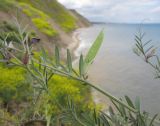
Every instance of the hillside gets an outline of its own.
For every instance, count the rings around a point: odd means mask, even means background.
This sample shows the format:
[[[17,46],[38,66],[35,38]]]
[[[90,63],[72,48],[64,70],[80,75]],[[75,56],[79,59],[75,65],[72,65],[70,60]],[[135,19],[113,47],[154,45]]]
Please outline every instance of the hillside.
[[[73,17],[74,15],[74,19],[75,17],[78,21],[78,26],[82,27],[89,26],[92,24],[87,20],[89,19],[87,19],[80,14],[75,10],[74,9],[70,9],[70,11],[72,15]]]
[[[28,25],[28,30],[30,31],[34,31],[39,38],[41,38],[42,42],[46,42],[42,44],[50,51],[55,43],[62,47],[66,48],[74,42],[74,46],[70,46],[71,50],[77,46],[72,38],[72,32],[76,29],[81,27],[85,27],[90,25],[90,23],[84,18],[76,12],[71,11],[67,9],[62,5],[55,0],[0,0],[0,21],[2,25],[5,21],[5,23],[14,24],[13,21],[13,17],[17,17],[15,18],[20,22],[23,27],[27,25]]]

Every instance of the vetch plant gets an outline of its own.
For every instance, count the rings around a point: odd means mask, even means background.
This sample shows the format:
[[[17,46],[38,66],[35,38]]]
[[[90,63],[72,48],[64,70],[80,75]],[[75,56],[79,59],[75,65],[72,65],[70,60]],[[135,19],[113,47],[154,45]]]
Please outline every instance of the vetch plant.
[[[135,36],[135,42],[136,40],[135,48],[132,50],[139,56],[147,63],[153,68],[155,69],[156,73],[156,78],[160,78],[160,61],[157,51],[158,48],[154,46],[151,42],[153,41],[151,40],[149,40],[145,41],[145,33],[142,32],[142,31],[138,31],[140,32],[136,35]]]
[[[103,41],[104,35],[102,30],[98,36],[96,40],[88,52],[86,56],[81,55],[79,59],[79,69],[78,71],[73,67],[72,62],[72,56],[69,50],[66,51],[67,55],[67,61],[65,65],[60,59],[59,48],[55,46],[55,51],[54,56],[55,60],[53,61],[51,57],[47,53],[45,49],[41,48],[41,54],[39,59],[34,58],[33,45],[39,42],[40,40],[36,38],[30,38],[28,33],[24,35],[20,32],[20,43],[11,42],[7,43],[5,38],[5,40],[1,40],[1,47],[0,51],[2,56],[4,58],[0,61],[5,62],[9,65],[14,65],[22,68],[28,71],[29,74],[33,77],[34,81],[33,87],[38,91],[37,100],[40,94],[44,93],[50,96],[50,92],[48,87],[48,83],[51,78],[55,75],[63,76],[80,82],[84,85],[87,85],[101,93],[111,100],[114,107],[109,107],[108,112],[95,111],[97,110],[86,112],[82,111],[77,113],[78,108],[76,106],[73,102],[72,99],[68,98],[67,106],[60,105],[58,106],[62,109],[62,113],[60,115],[54,116],[49,111],[50,106],[46,107],[46,116],[45,120],[40,121],[45,121],[47,126],[53,125],[62,126],[66,125],[87,126],[154,126],[154,122],[159,122],[155,120],[158,116],[156,115],[150,119],[149,115],[145,112],[141,112],[140,105],[140,101],[137,97],[134,104],[129,97],[125,96],[125,101],[117,98],[112,95],[106,91],[102,90],[98,85],[93,84],[87,80],[87,70],[89,66],[94,60]],[[27,123],[22,122],[23,126]],[[26,30],[19,30],[19,32],[24,31]],[[137,43],[140,44],[136,47],[139,47],[141,43]],[[137,38],[138,40],[142,38],[142,35],[141,38]],[[141,53],[144,55],[146,53]]]

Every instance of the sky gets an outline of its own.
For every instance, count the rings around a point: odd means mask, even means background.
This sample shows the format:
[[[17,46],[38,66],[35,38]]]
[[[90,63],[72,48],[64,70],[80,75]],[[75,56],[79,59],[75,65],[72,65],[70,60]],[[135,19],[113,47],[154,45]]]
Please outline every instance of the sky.
[[[68,8],[72,9],[76,9],[78,12],[86,17],[91,21],[105,22],[124,23],[160,23],[160,0],[57,0],[61,3]]]

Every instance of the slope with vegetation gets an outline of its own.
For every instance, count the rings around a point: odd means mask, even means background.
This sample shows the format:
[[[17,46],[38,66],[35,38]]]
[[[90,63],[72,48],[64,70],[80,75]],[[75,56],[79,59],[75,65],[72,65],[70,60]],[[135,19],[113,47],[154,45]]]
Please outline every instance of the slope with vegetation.
[[[62,5],[55,0],[1,0],[0,3],[0,22],[6,21],[6,22],[10,23],[9,21],[13,19],[13,17],[15,17],[21,22],[23,26],[29,24],[28,28],[29,32],[32,29],[36,31],[36,36],[38,36],[45,42],[44,46],[51,52],[51,48],[50,48],[53,44],[57,44],[63,48],[69,47],[69,45],[75,43],[75,42],[72,38],[72,32],[78,28],[84,26],[82,27],[90,26],[90,24],[88,21],[84,22],[81,21],[80,17],[73,16],[68,9],[67,9]]]
[[[72,63],[73,58],[69,50],[66,50],[66,62],[60,60],[60,54],[59,49],[56,45],[54,54],[49,56],[49,51],[45,48],[43,48],[37,35],[43,40],[56,40],[60,39],[61,35],[69,37],[70,32],[82,24],[77,21],[78,19],[76,15],[81,16],[73,11],[69,12],[61,5],[57,1],[53,0],[1,0],[0,7],[0,19],[3,19],[0,25],[0,69],[1,73],[0,80],[0,125],[5,126],[153,126],[160,125],[157,114],[150,118],[149,113],[142,111],[139,98],[136,98],[135,103],[126,95],[124,100],[115,97],[106,91],[103,90],[98,86],[88,81],[87,70],[92,63],[103,41],[103,32],[101,32],[85,57],[82,54],[79,59],[79,63],[78,68],[74,68]],[[156,70],[157,78],[159,78],[160,68],[160,61],[158,56],[156,55],[154,46],[149,46],[150,41],[143,43],[144,34],[141,34],[135,37],[136,43],[135,52],[140,56]],[[101,111],[100,107],[93,102],[91,94],[91,87],[111,100],[111,106],[105,111]],[[9,21],[13,15],[17,17],[17,19],[23,24],[30,24],[29,30],[27,30],[20,25],[16,19],[14,23]],[[156,58],[156,63],[151,61],[152,58]],[[50,45],[45,42],[42,41],[43,45]],[[37,50],[40,46],[41,49]],[[84,17],[82,20],[85,21]]]

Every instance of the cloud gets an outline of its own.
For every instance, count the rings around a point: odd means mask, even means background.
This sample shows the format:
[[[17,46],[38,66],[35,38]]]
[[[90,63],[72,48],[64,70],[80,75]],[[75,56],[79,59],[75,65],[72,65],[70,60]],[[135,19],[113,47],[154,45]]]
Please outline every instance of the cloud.
[[[150,12],[155,13],[160,13],[160,5],[159,7],[153,8],[154,9]]]
[[[118,22],[135,23],[139,23],[143,21],[144,20],[149,23],[160,23],[160,0],[59,0],[59,2],[60,2],[66,6],[66,7],[75,9],[83,15],[87,17],[89,19],[93,21],[97,21],[114,22]]]

